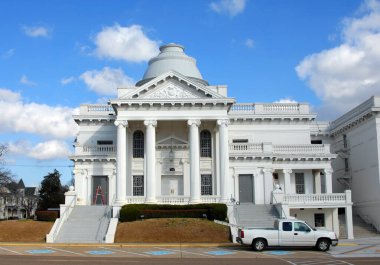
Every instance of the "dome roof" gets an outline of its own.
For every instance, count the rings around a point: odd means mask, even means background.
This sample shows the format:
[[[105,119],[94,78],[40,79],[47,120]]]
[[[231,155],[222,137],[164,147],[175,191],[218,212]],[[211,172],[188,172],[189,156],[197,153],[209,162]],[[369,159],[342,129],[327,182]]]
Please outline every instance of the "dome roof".
[[[160,53],[155,57],[150,60],[148,67],[143,77],[143,79],[136,83],[136,86],[140,86],[154,78],[162,74],[173,70],[181,74],[194,80],[195,81],[204,85],[208,85],[208,82],[204,80],[201,74],[196,65],[196,60],[189,56],[184,53],[184,47],[180,45],[172,43],[168,44],[160,47]]]

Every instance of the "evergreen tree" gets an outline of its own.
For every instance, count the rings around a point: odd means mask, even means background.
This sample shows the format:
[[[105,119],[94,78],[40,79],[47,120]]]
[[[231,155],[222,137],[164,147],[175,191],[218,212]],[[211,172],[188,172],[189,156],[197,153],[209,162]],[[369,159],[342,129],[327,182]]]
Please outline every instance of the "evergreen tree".
[[[39,197],[38,210],[45,210],[49,208],[59,208],[60,204],[64,204],[64,198],[65,188],[61,184],[60,178],[61,174],[55,168],[54,172],[50,173],[46,175],[41,183],[41,187],[39,191]]]

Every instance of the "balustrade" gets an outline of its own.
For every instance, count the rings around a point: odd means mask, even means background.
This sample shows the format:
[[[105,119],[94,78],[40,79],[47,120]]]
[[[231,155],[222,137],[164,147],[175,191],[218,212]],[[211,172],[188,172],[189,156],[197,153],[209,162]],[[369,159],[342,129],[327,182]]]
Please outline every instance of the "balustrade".
[[[346,203],[346,194],[344,193],[332,193],[330,194],[285,194],[283,199],[283,203],[284,202],[288,204],[337,204],[342,204]]]

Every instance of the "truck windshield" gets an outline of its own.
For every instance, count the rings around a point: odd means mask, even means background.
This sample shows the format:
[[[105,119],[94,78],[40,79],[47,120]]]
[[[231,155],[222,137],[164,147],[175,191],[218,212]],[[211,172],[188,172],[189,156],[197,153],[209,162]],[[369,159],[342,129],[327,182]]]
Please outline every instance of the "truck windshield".
[[[308,223],[306,222],[305,222],[312,230],[316,231],[316,229]]]

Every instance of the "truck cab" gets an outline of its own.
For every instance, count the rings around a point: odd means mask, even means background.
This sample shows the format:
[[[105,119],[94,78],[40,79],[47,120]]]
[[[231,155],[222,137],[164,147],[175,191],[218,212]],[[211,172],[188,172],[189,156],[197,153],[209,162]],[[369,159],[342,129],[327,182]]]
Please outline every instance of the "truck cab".
[[[303,221],[296,219],[279,219],[274,221],[274,228],[247,228],[239,229],[239,235],[236,241],[242,244],[251,245],[255,250],[260,251],[267,247],[276,246],[306,246],[315,247],[322,251],[327,251],[331,245],[335,246],[339,242],[334,232],[326,230],[318,230],[313,228]]]

